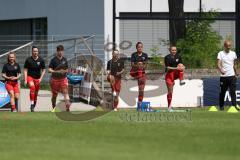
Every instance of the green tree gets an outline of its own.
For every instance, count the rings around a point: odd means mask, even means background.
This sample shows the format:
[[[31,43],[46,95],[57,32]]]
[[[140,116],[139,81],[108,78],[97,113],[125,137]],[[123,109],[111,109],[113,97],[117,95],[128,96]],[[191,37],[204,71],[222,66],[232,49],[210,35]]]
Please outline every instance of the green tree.
[[[212,23],[214,23],[214,20],[203,20],[195,19],[197,20],[192,20],[188,22],[187,21],[186,30],[186,37],[177,41],[177,45],[178,49],[182,56],[185,64],[187,68],[215,68],[216,66],[216,60],[217,54],[221,48],[221,37],[216,31],[215,32],[211,26]],[[212,11],[208,12],[202,13],[202,18],[214,18],[218,16],[219,15],[215,11]]]

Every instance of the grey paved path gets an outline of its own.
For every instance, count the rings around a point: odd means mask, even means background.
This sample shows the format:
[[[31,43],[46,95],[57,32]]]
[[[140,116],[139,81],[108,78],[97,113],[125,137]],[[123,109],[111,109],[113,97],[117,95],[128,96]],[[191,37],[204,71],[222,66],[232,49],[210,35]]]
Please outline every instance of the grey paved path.
[[[39,93],[37,107],[36,105],[35,111],[50,111],[52,110],[51,101],[51,93],[52,92],[48,91],[41,90]],[[21,99],[19,103],[20,103],[20,111],[25,112],[30,111],[29,106],[30,108],[29,91],[28,89],[21,89],[20,97]],[[71,111],[87,111],[95,109],[95,107],[84,103],[79,102],[81,103],[72,103],[71,107]],[[63,100],[63,97],[60,93],[57,100],[57,103],[61,101],[59,100]]]

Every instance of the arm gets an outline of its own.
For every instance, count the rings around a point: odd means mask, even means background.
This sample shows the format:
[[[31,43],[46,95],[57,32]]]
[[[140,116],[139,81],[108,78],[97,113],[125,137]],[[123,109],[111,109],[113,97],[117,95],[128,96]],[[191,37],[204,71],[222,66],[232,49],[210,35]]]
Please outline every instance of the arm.
[[[222,64],[220,59],[218,59],[217,62],[217,67],[220,72],[220,73],[224,75],[225,73],[225,72],[222,68]]]
[[[50,73],[56,73],[56,71],[55,71],[51,68],[49,68],[48,71]]]
[[[119,72],[117,72],[117,75],[120,75],[124,73],[124,69],[123,69]]]
[[[107,62],[107,67],[106,71],[107,75],[110,75],[111,71],[111,68],[110,61]]]
[[[28,59],[26,59],[24,65],[24,82],[25,86],[27,84],[27,80],[28,66]]]
[[[26,68],[24,68],[24,83],[27,84],[27,77],[28,69]]]
[[[16,77],[12,77],[12,80],[18,80],[20,78],[21,74],[21,70],[19,64],[18,66],[18,71],[16,72],[18,72]]]
[[[124,69],[124,60],[120,59],[120,69],[121,69],[118,73],[117,71],[117,75],[119,75],[123,74],[125,70]]]
[[[134,69],[138,68],[138,63],[134,62],[136,61],[134,57],[134,54],[132,54],[131,57],[131,67]]]
[[[165,69],[166,67],[167,71],[172,70],[177,70],[177,67],[170,67],[170,65],[166,56],[164,59]]]
[[[41,74],[40,81],[41,82],[46,72],[46,69],[43,69]]]
[[[2,73],[2,77],[6,80],[11,80],[12,78],[7,76],[6,73]]]
[[[16,78],[15,76],[13,79],[13,80],[17,80],[21,77],[21,73],[18,73]]]
[[[167,70],[177,70],[178,68],[177,67],[173,67],[167,66],[167,68],[166,66]]]
[[[234,62],[234,71],[236,76],[238,76],[237,69],[237,59],[235,59]]]
[[[131,62],[131,67],[134,68],[138,68],[138,63],[132,62]]]

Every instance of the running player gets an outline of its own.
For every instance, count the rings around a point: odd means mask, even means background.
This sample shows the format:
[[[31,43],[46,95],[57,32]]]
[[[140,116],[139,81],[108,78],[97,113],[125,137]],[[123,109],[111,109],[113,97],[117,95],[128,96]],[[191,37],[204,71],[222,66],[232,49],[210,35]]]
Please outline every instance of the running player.
[[[142,102],[143,100],[144,95],[144,91],[146,80],[145,70],[147,67],[148,57],[147,53],[144,53],[143,50],[143,43],[141,42],[137,42],[136,47],[137,51],[133,53],[132,52],[131,59],[131,64],[132,70],[131,68],[130,74],[131,76],[138,80],[138,85],[139,91],[137,107],[138,111],[140,111]]]
[[[21,71],[20,67],[18,63],[16,63],[16,56],[14,52],[10,52],[8,56],[8,63],[4,64],[2,71],[2,76],[6,81],[5,86],[6,84],[6,89],[8,92],[10,96],[11,111],[13,112],[17,112],[18,108],[18,101],[20,93],[19,87],[18,80],[19,79],[21,75]]]
[[[167,97],[168,105],[168,111],[172,112],[172,106],[171,106],[173,90],[174,82],[177,79],[181,80],[180,81],[180,85],[184,85],[186,83],[183,81],[184,77],[184,70],[185,68],[183,64],[182,63],[182,59],[180,55],[178,53],[177,55],[177,50],[176,46],[171,46],[169,49],[170,52],[171,53],[166,56],[165,55],[165,60],[166,74],[165,79],[168,91]]]
[[[30,110],[33,113],[37,103],[37,98],[40,87],[40,84],[46,71],[45,68],[45,63],[43,59],[39,56],[39,51],[37,47],[33,46],[32,49],[32,56],[28,57],[25,62],[24,67],[24,73],[25,85],[29,84],[28,85],[30,89],[30,103],[31,101]]]
[[[52,101],[53,113],[55,110],[56,104],[56,100],[58,93],[59,92],[63,93],[66,107],[66,111],[69,112],[70,110],[70,100],[68,92],[68,81],[66,75],[68,72],[68,63],[66,58],[64,57],[63,56],[64,52],[64,48],[63,45],[58,45],[56,49],[57,49],[57,52],[55,57],[50,61],[49,68],[49,72],[52,74],[50,83],[52,92]]]
[[[114,98],[114,104],[113,109],[114,107],[114,111],[117,111],[117,108],[119,100],[119,95],[121,88],[121,75],[123,74],[124,70],[124,63],[119,57],[119,52],[118,50],[114,50],[112,53],[112,59],[108,61],[107,66],[107,79],[109,82],[111,86]]]

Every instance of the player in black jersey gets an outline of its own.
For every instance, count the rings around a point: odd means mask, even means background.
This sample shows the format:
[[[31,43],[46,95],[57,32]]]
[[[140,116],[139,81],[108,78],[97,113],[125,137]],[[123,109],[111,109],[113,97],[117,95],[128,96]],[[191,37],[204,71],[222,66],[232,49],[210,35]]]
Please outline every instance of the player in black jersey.
[[[33,46],[32,49],[32,56],[28,57],[25,62],[24,66],[24,70],[25,86],[27,83],[30,89],[30,99],[31,103],[30,108],[31,112],[34,112],[34,108],[36,107],[38,93],[40,89],[40,84],[42,80],[45,73],[45,63],[43,59],[39,56],[39,51],[37,47]]]
[[[124,70],[124,62],[119,57],[119,52],[118,50],[114,50],[112,53],[112,59],[108,61],[107,66],[107,79],[109,82],[111,86],[114,98],[114,106],[113,104],[114,111],[117,111],[117,108],[119,100],[119,95],[121,88],[121,75],[123,74]]]
[[[52,103],[53,111],[51,112],[55,112],[56,103],[56,99],[59,91],[60,92],[63,93],[65,101],[66,109],[67,112],[70,111],[70,98],[68,92],[68,80],[66,74],[67,76],[68,70],[68,62],[66,58],[64,57],[63,56],[64,52],[64,48],[62,45],[58,45],[57,48],[57,52],[55,57],[50,61],[49,68],[49,72],[52,74],[50,83],[52,92]]]
[[[132,53],[131,58],[131,64],[132,68],[130,72],[130,75],[138,80],[138,85],[139,91],[137,108],[139,111],[142,102],[143,100],[144,95],[144,91],[146,80],[145,69],[147,68],[148,56],[147,54],[143,52],[143,43],[141,42],[137,42],[136,46],[137,52]]]
[[[21,75],[21,71],[20,67],[18,63],[16,63],[16,56],[14,52],[10,52],[8,56],[8,63],[4,64],[2,71],[2,76],[6,81],[5,85],[8,92],[10,96],[11,111],[14,112],[16,112],[18,108],[18,101],[20,93],[19,87],[18,80],[19,79]]]
[[[185,83],[184,81],[183,83],[184,75],[184,70],[185,68],[183,64],[181,56],[177,53],[177,49],[176,46],[172,46],[169,48],[170,54],[166,55],[164,60],[165,62],[166,72],[165,79],[168,91],[167,97],[168,105],[168,110],[171,111],[172,111],[172,106],[171,106],[173,90],[174,82],[177,79],[181,80],[180,81],[180,85],[184,85]]]

